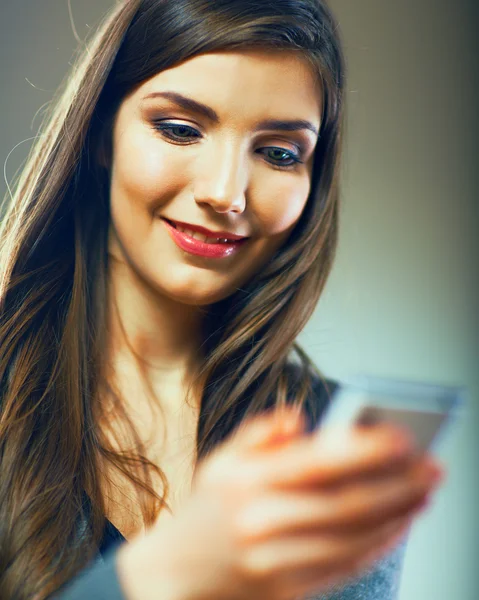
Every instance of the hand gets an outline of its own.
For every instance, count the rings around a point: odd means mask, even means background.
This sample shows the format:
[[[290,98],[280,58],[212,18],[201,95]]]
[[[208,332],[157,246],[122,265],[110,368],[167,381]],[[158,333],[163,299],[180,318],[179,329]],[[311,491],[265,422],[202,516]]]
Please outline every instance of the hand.
[[[281,413],[269,413],[247,420],[231,438],[217,448],[198,468],[193,492],[183,508],[166,526],[154,527],[140,540],[124,550],[119,569],[128,600],[161,598],[171,600],[287,600],[313,593],[324,593],[333,585],[360,573],[395,546],[406,532],[418,510],[437,485],[433,475],[439,470],[431,456],[417,456],[412,447],[397,454],[398,429],[388,425],[376,425],[364,430],[357,428],[346,432],[333,429],[304,434],[304,417],[285,410]]]

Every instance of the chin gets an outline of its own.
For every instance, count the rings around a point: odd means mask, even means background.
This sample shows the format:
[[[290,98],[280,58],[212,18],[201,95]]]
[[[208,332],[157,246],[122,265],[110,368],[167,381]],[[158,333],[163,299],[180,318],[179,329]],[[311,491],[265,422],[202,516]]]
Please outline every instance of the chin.
[[[174,286],[170,280],[167,286],[159,282],[155,282],[154,287],[159,294],[168,296],[170,299],[182,304],[193,306],[207,306],[218,302],[230,296],[235,292],[236,288],[229,290],[220,290],[201,288],[194,284]]]

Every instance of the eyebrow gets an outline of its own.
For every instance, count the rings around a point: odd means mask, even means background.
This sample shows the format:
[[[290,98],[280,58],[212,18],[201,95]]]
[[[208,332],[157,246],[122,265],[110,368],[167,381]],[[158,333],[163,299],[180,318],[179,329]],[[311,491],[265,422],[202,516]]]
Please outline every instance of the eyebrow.
[[[145,96],[142,100],[159,97],[168,99],[186,110],[193,111],[203,115],[214,123],[219,123],[219,118],[217,113],[211,107],[176,92],[166,91],[164,92],[153,92]],[[292,120],[272,119],[268,119],[260,122],[256,125],[254,131],[275,130],[290,131],[294,131],[306,129],[312,132],[319,137],[319,130],[309,121],[301,119]]]

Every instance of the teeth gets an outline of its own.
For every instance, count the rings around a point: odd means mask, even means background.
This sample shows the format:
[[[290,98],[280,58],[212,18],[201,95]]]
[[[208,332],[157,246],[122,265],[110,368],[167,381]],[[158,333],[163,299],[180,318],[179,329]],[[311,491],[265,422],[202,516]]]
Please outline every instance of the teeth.
[[[199,240],[206,243],[227,243],[230,241],[226,239],[215,238],[211,238],[199,232],[193,231],[177,225],[176,227],[179,231],[187,233],[189,236]]]

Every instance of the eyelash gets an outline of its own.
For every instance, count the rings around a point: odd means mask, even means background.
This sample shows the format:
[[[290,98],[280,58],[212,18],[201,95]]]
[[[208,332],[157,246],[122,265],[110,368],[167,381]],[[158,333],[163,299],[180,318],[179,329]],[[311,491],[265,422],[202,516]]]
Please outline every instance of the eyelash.
[[[179,138],[164,132],[177,128],[183,128],[193,132],[198,133],[195,129],[189,126],[182,124],[166,123],[162,121],[153,123],[153,128],[158,131],[170,140],[171,140],[181,143],[181,141],[187,138]],[[281,148],[272,146],[271,147],[265,147],[272,150],[278,150],[288,155],[288,156],[293,162],[286,165],[268,161],[267,162],[280,169],[285,170],[292,170],[299,164],[304,164],[300,157],[301,156]]]

